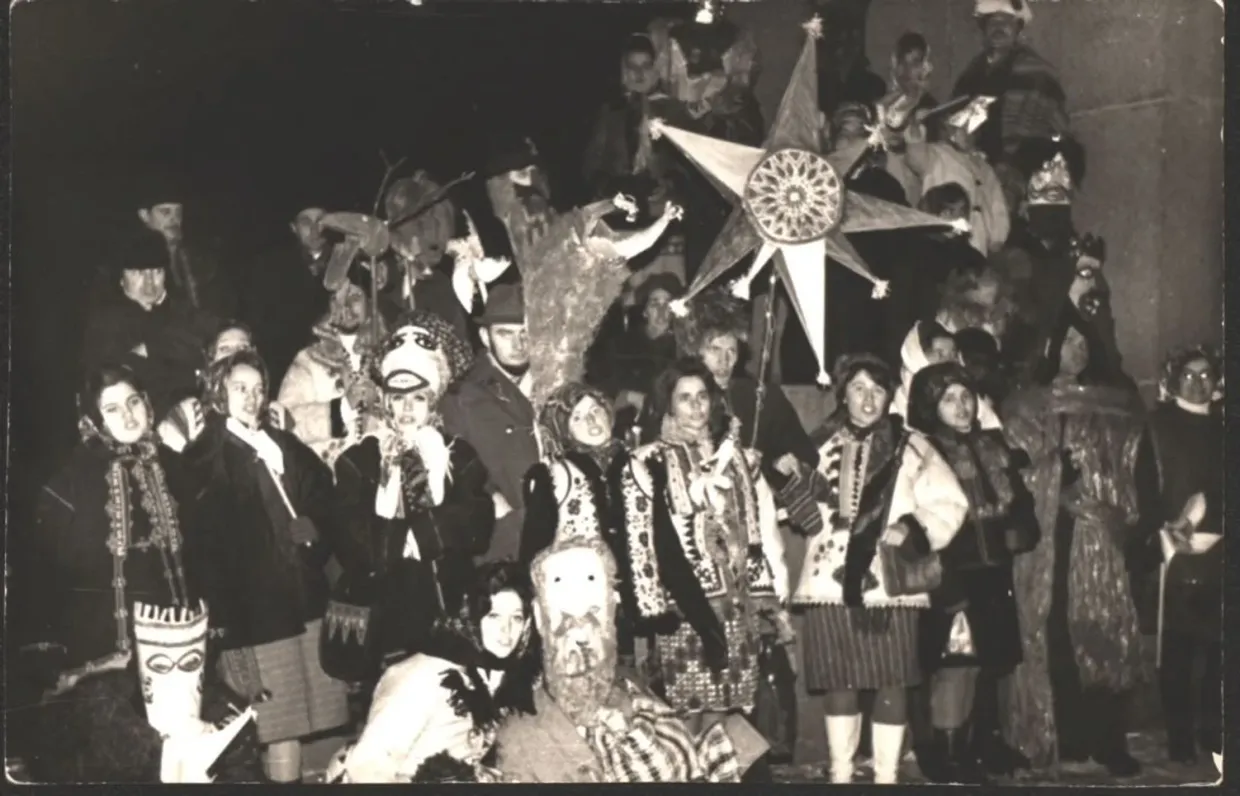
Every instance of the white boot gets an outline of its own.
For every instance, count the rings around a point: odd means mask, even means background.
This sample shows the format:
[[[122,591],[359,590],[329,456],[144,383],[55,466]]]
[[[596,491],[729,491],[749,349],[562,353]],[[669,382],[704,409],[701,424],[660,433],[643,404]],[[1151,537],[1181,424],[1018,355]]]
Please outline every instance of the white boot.
[[[853,759],[860,742],[862,715],[826,715],[825,720],[830,762],[829,778],[831,783],[840,783],[847,784],[852,782],[854,767]]]
[[[896,784],[902,755],[905,725],[882,724],[875,722],[872,727],[873,758],[874,764],[874,784]]]

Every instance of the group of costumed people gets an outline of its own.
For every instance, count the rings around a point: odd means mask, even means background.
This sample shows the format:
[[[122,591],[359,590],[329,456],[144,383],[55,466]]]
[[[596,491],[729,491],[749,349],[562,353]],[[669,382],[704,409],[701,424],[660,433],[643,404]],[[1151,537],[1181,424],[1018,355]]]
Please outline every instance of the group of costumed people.
[[[273,352],[282,376],[273,376],[249,326],[227,323],[210,339],[197,385],[153,397],[143,379],[158,378],[144,342],[133,363],[97,368],[79,395],[82,443],[41,495],[37,541],[43,641],[33,647],[53,672],[37,705],[23,712],[26,772],[37,781],[298,781],[305,740],[347,727],[362,696],[361,732],[330,760],[331,783],[462,782],[729,782],[769,780],[770,739],[754,727],[773,649],[796,660],[807,691],[823,694],[830,782],[852,783],[864,726],[862,694],[875,695],[869,714],[875,783],[897,783],[909,728],[923,773],[934,782],[967,782],[1090,756],[1120,777],[1137,771],[1125,741],[1125,702],[1141,676],[1142,613],[1130,571],[1157,572],[1159,663],[1172,758],[1221,751],[1221,498],[1221,359],[1205,346],[1176,352],[1165,366],[1163,404],[1150,414],[1120,367],[1104,278],[1105,243],[1071,228],[1071,201],[1084,167],[1071,138],[987,136],[987,107],[1011,133],[1035,100],[988,89],[986,67],[948,120],[957,149],[921,138],[920,98],[902,93],[886,104],[869,135],[823,155],[813,54],[820,25],[812,22],[793,80],[768,139],[746,127],[750,40],[729,27],[721,42],[695,41],[687,24],[626,45],[626,81],[656,62],[676,103],[645,93],[639,165],[667,158],[665,137],[740,199],[688,292],[677,269],[697,223],[648,183],[599,181],[614,197],[558,213],[533,145],[516,146],[485,177],[514,259],[488,257],[475,229],[453,240],[448,189],[420,174],[381,189],[385,216],[309,211],[294,224],[322,299],[311,345]],[[953,270],[940,303],[900,337],[899,368],[874,353],[845,353],[827,368],[823,271],[829,256],[882,286],[844,236],[856,227],[937,227],[997,265]],[[773,257],[810,339],[831,411],[807,434],[785,394],[764,384],[770,317],[757,378],[735,372],[749,337],[748,284]],[[978,195],[924,213],[868,196],[851,180],[877,150],[907,159],[915,173],[974,169],[973,147],[1019,171],[1021,197],[1011,236]],[[650,260],[641,295],[662,354],[656,366],[595,372],[596,339]],[[826,196],[813,219],[776,203],[790,162],[814,171]],[[597,136],[599,163],[626,155],[605,112]],[[729,290],[709,284],[755,249],[749,272]],[[805,537],[805,559],[794,580],[786,533]],[[712,140],[736,147],[733,160],[708,158]],[[1192,668],[1199,653],[1208,663],[1196,695]],[[610,108],[622,128],[632,108]],[[703,67],[701,49],[724,54]]]

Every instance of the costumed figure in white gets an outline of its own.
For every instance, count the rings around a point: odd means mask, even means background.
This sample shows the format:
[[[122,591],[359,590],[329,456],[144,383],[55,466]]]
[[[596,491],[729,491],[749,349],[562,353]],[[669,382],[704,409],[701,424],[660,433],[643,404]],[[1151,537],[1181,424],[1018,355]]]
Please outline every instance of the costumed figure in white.
[[[496,767],[508,782],[543,783],[737,782],[748,765],[762,753],[765,744],[747,724],[713,724],[702,732],[694,732],[675,711],[618,668],[615,630],[616,562],[603,542],[577,537],[559,540],[536,557],[530,570],[534,581],[534,619],[542,641],[542,676],[532,693],[532,710],[510,714],[498,730]]]
[[[383,326],[372,300],[371,274],[360,263],[349,268],[347,278],[333,290],[328,316],[318,323],[312,331],[319,340],[296,355],[280,387],[277,400],[290,414],[290,431],[315,451],[330,468],[340,452],[361,440],[365,433],[376,428],[379,422],[379,392],[370,375]],[[348,254],[346,247],[338,246],[332,259]]]
[[[509,562],[488,565],[475,575],[457,611],[440,619],[424,650],[388,668],[379,682],[360,738],[337,753],[327,770],[328,783],[493,782],[501,780],[492,766],[497,729],[505,716],[514,711],[530,712],[538,652],[534,641],[531,588],[523,567]]]
[[[923,436],[905,433],[899,418],[887,412],[896,378],[885,362],[869,354],[842,357],[834,370],[839,407],[812,436],[820,457],[814,466],[800,468],[782,491],[794,526],[809,537],[805,562],[792,601],[806,610],[802,638],[806,689],[824,693],[831,782],[851,783],[862,724],[858,691],[877,691],[873,717],[874,779],[877,784],[895,784],[903,751],[906,717],[906,689],[921,682],[917,651],[919,620],[930,604],[929,585],[887,567],[896,556],[915,560],[947,547],[964,521],[970,504],[948,464]]]

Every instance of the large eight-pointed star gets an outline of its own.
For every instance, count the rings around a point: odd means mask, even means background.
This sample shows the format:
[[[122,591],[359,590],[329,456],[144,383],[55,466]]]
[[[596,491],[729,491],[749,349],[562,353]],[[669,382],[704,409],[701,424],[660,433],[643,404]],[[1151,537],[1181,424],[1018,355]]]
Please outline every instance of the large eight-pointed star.
[[[718,185],[734,196],[734,208],[677,310],[684,313],[687,301],[756,249],[758,255],[737,289],[744,296],[752,279],[776,254],[775,265],[788,291],[820,364],[819,380],[826,384],[825,339],[825,263],[827,256],[875,283],[875,298],[885,296],[886,284],[877,280],[843,233],[946,225],[943,220],[928,214],[846,189],[844,180],[871,143],[866,141],[824,156],[820,151],[819,121],[815,38],[821,37],[821,21],[817,16],[804,25],[808,35],[763,148],[750,147],[672,127],[657,119],[650,122],[652,136],[666,136]]]

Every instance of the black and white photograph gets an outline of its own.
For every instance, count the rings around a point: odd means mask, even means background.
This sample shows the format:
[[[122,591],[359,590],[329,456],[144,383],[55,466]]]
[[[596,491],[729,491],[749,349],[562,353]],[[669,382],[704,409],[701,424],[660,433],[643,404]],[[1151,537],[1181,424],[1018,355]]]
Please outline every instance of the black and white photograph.
[[[1221,785],[1225,780],[1224,0],[1202,0],[11,0],[6,115],[9,281],[3,717],[6,779],[10,785],[678,783],[1119,787]]]

